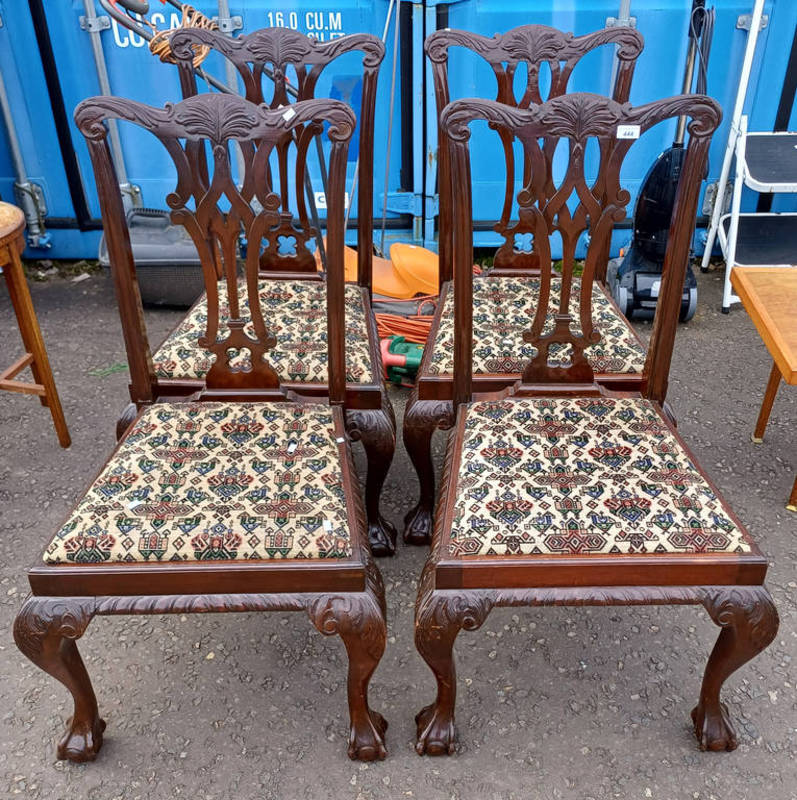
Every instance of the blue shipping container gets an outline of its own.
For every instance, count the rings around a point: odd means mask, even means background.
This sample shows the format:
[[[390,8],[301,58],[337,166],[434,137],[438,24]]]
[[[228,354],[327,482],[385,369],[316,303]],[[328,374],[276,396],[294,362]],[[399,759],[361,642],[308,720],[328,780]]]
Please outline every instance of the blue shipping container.
[[[443,28],[470,30],[489,36],[533,21],[581,35],[601,28],[618,15],[618,0],[528,0],[522,3],[515,0],[427,0],[426,33]],[[631,0],[631,12],[636,27],[645,38],[645,47],[637,62],[630,101],[638,104],[680,93],[688,44],[687,35],[691,0]],[[748,32],[737,27],[738,16],[751,13],[752,0],[709,0],[707,6],[716,8],[716,22],[708,72],[708,93],[720,102],[726,115],[712,142],[707,184],[717,180],[721,166]],[[772,130],[797,19],[797,3],[772,0],[764,5],[770,21],[759,37],[746,107],[752,130]],[[474,195],[475,245],[496,246],[500,241],[487,222],[499,218],[505,178],[499,166],[505,161],[496,133],[473,126],[471,143]],[[449,77],[452,99],[475,96],[490,97],[497,83],[491,69],[483,59],[461,48],[453,48],[449,56]],[[436,247],[437,171],[437,133],[431,71],[427,69],[426,82],[426,153],[424,245]],[[657,156],[673,142],[675,122],[655,127],[633,146],[623,166],[622,183],[632,194],[629,216],[646,172]],[[587,55],[574,70],[569,90],[611,93],[613,48],[604,46]],[[795,208],[792,197],[776,198],[774,211]],[[630,230],[615,232],[615,253],[630,237]],[[743,209],[754,210],[757,195],[746,193]],[[519,69],[515,85],[526,79]],[[566,162],[562,153],[560,177]]]
[[[43,186],[49,214],[59,218],[51,232],[51,250],[28,249],[28,257],[96,257],[99,237],[99,208],[87,149],[71,118],[74,107],[84,98],[101,92],[89,34],[85,29],[85,3],[81,0],[44,4],[39,0],[30,0],[30,10],[21,2],[0,4],[0,65],[7,83],[29,179]],[[239,33],[269,26],[286,26],[327,41],[356,31],[382,35],[390,0],[313,0],[313,4],[291,0],[279,4],[252,1],[232,4],[231,15]],[[103,29],[100,35],[112,94],[159,106],[180,97],[177,70],[151,54],[144,39],[113,20],[96,3],[95,10]],[[165,195],[174,187],[173,168],[165,152],[133,125],[119,124],[124,167],[128,182],[139,191],[134,201],[146,207],[163,208]],[[390,225],[410,230],[411,193],[401,191],[402,158],[408,160],[401,143],[409,138],[401,132],[401,61],[399,57],[388,178],[388,204]],[[374,214],[381,222],[389,121],[390,81],[393,57],[391,28],[378,88],[375,139],[378,178]],[[315,96],[342,99],[357,108],[361,86],[361,55],[353,54],[341,57],[323,71]],[[179,27],[181,15],[175,7],[153,0],[147,20],[160,29]],[[13,197],[14,172],[7,140],[0,140],[0,192],[7,200]],[[212,53],[202,66],[210,74],[226,83],[225,58]],[[49,92],[41,52],[43,37],[51,48],[55,74],[50,76]],[[320,174],[312,161],[310,173],[322,217],[324,202]],[[218,4],[200,0],[194,6],[208,16],[218,16]],[[348,182],[352,185],[358,148],[355,142],[351,149]],[[57,106],[69,124],[67,134],[56,129]],[[75,201],[75,194],[85,197],[83,219]],[[39,31],[30,11],[39,6]],[[71,186],[66,175],[71,160],[74,174]],[[350,231],[349,240],[356,241],[356,231]],[[356,197],[351,217],[356,220]],[[65,142],[64,153],[60,151],[59,142]]]

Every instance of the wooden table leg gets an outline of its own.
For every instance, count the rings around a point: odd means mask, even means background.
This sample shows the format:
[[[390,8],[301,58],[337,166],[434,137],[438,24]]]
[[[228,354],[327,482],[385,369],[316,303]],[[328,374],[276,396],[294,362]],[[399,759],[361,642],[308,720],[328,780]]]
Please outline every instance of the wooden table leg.
[[[17,247],[13,243],[6,248],[8,257],[5,261],[3,269],[25,349],[34,357],[30,366],[36,383],[43,387],[43,404],[49,406],[59,443],[65,448],[70,446],[71,440],[65,420],[38,322],[33,305]]]
[[[791,492],[789,500],[786,507],[790,511],[797,512],[797,478],[796,478]]]
[[[750,439],[755,443],[762,443],[764,434],[774,401],[781,379],[781,374],[777,364],[774,361],[766,388],[764,397],[754,432]]]

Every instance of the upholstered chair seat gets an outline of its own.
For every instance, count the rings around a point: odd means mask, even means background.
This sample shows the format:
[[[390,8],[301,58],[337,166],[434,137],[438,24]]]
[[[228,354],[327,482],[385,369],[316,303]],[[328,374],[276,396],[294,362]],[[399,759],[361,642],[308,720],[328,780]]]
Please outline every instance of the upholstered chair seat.
[[[323,281],[260,281],[260,296],[264,312],[277,340],[268,357],[283,382],[327,382],[326,286]],[[197,344],[207,328],[208,298],[203,294],[188,314],[152,356],[157,378],[195,380],[204,379],[213,361],[212,354]],[[347,383],[360,384],[379,381],[378,367],[372,359],[367,321],[370,310],[359,286],[347,285],[345,298]],[[219,337],[223,338],[226,334],[229,311],[225,282],[219,282]],[[246,300],[242,309],[242,315],[251,331],[251,318]],[[246,363],[245,352],[240,363]]]
[[[159,404],[145,410],[44,552],[43,559],[48,564],[220,561],[271,559],[332,559],[353,557],[344,490],[341,442],[344,432],[332,408],[314,403],[207,403]]]
[[[464,408],[460,425],[463,431],[462,451],[455,468],[456,484],[446,556],[469,556],[742,553],[751,552],[751,541],[693,461],[689,453],[652,402],[642,398],[584,398],[520,399],[472,403]]]

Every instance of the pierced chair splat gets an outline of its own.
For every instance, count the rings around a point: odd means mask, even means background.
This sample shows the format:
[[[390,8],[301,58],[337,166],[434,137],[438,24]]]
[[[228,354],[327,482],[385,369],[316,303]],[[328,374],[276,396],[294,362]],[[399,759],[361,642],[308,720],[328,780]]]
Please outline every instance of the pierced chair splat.
[[[95,174],[130,366],[136,386],[146,387],[152,367],[124,212],[106,138],[106,119],[127,120],[154,134],[168,151],[177,171],[176,187],[167,199],[173,215],[191,233],[201,257],[209,311],[201,343],[213,356],[204,387],[192,397],[169,402],[148,395],[105,466],[43,550],[42,561],[29,570],[31,592],[15,620],[14,639],[23,654],[70,689],[76,707],[57,750],[58,758],[79,761],[94,760],[101,746],[105,724],[76,644],[95,615],[279,610],[305,612],[322,634],[340,634],[349,657],[350,757],[365,760],[384,758],[385,721],[367,706],[368,684],[385,648],[385,594],[368,546],[365,518],[345,429],[343,222],[346,154],[356,119],[348,106],[333,100],[313,100],[295,104],[292,117],[231,95],[201,95],[160,109],[108,96],[86,100],[76,109],[75,121],[87,140]],[[290,390],[271,361],[277,338],[261,302],[258,264],[261,247],[279,223],[278,202],[262,166],[285,135],[309,136],[325,125],[329,138],[327,311],[329,398],[302,399]],[[231,142],[238,144],[246,162],[241,190],[233,180],[230,162]],[[242,279],[236,257],[236,241],[242,231],[250,242]],[[223,270],[229,314],[222,325],[216,266]],[[196,155],[203,147],[211,153],[208,181],[201,176]]]
[[[396,420],[384,386],[378,335],[370,301],[373,248],[373,165],[375,104],[379,69],[384,56],[384,44],[371,34],[352,34],[325,43],[287,28],[266,28],[234,38],[216,30],[189,28],[173,32],[169,39],[171,58],[177,65],[185,98],[199,93],[192,62],[198,49],[214,50],[233,64],[241,80],[247,100],[289,113],[293,103],[313,99],[318,85],[330,64],[359,62],[361,81],[360,103],[357,113],[358,156],[357,203],[357,272],[345,286],[346,392],[345,419],[350,438],[363,444],[368,461],[365,493],[370,542],[375,556],[394,554],[397,531],[380,512],[380,494],[395,451]],[[277,339],[269,359],[285,385],[301,396],[320,397],[328,393],[327,344],[324,330],[326,290],[318,264],[325,256],[309,167],[317,154],[321,184],[327,183],[322,131],[298,140],[295,130],[276,144],[269,162],[262,164],[274,189],[278,227],[260,256],[261,299]],[[209,354],[200,344],[207,320],[207,297],[203,294],[180,324],[153,353],[153,368],[141,385],[131,380],[131,399],[140,408],[142,396],[174,397],[192,394],[203,386],[209,365]],[[229,313],[224,281],[220,280],[219,324],[223,326]],[[200,175],[207,177],[206,155],[197,149],[194,155]],[[136,408],[130,407],[118,426],[123,429]],[[301,169],[291,170],[291,155],[295,152]],[[244,306],[244,317],[248,320],[248,305]]]
[[[611,27],[578,37],[545,25],[525,25],[490,38],[460,30],[439,30],[429,36],[424,46],[432,67],[438,117],[450,99],[449,52],[458,48],[488,63],[496,79],[496,102],[521,109],[567,93],[572,76],[581,61],[601,47],[613,58],[616,46],[618,66],[612,92],[615,101],[627,102],[636,63],[645,41],[634,28]],[[492,229],[504,240],[496,251],[491,271],[474,283],[474,334],[478,342],[474,352],[473,371],[478,387],[488,391],[513,384],[532,349],[521,340],[525,322],[535,308],[540,287],[540,253],[527,218],[513,219],[513,198],[516,191],[516,174],[522,162],[524,180],[527,184],[531,164],[520,160],[513,148],[513,136],[497,128],[506,167],[506,179],[501,212]],[[452,200],[445,132],[438,126],[438,180],[440,209],[439,254],[441,297],[417,380],[417,387],[405,410],[403,437],[420,482],[420,500],[405,518],[404,541],[415,544],[429,544],[435,485],[430,443],[435,429],[449,429],[453,423],[451,395],[455,335],[452,287]],[[596,264],[597,283],[592,294],[593,314],[603,336],[588,346],[587,354],[600,382],[620,388],[637,388],[644,380],[645,347],[603,286],[609,254],[608,245]],[[546,198],[554,194],[554,159],[559,138],[548,131],[538,146],[544,167],[538,166],[533,190]],[[578,240],[567,239],[561,229],[565,258],[572,258]],[[554,278],[550,288],[555,295],[559,290],[559,280]],[[547,65],[549,78],[541,81],[542,68]]]
[[[477,630],[495,606],[702,604],[721,631],[706,668],[698,703],[691,716],[702,749],[733,749],[738,742],[719,691],[729,675],[769,645],[778,630],[778,614],[763,583],[768,562],[686,446],[663,408],[688,254],[708,145],[721,116],[718,104],[700,95],[680,96],[633,108],[596,95],[570,94],[524,110],[480,99],[453,102],[440,118],[449,141],[454,218],[456,340],[453,397],[457,415],[449,439],[431,551],[422,575],[416,607],[415,644],[437,680],[437,698],[417,715],[417,753],[453,753],[456,685],[452,648],[459,630]],[[661,293],[646,365],[648,376],[644,391],[611,391],[597,381],[587,350],[602,334],[592,320],[591,288],[611,227],[624,217],[629,195],[619,184],[620,165],[633,142],[614,137],[618,125],[638,125],[641,131],[682,114],[690,117],[690,138],[670,229]],[[533,347],[514,386],[477,399],[473,369],[473,246],[469,141],[471,123],[477,120],[511,133],[526,151],[532,169],[516,200],[535,231],[541,268],[535,313],[528,321],[522,340]],[[553,217],[572,234],[588,228],[591,236],[578,293],[571,263],[563,263],[560,292],[551,292],[553,269],[546,241]],[[546,173],[538,141],[550,134],[568,141],[568,167],[557,192],[548,198],[538,190]],[[601,164],[594,183],[585,178],[583,157],[589,138],[600,140]],[[563,211],[571,194],[578,195],[571,213]],[[567,294],[578,297],[575,312]]]

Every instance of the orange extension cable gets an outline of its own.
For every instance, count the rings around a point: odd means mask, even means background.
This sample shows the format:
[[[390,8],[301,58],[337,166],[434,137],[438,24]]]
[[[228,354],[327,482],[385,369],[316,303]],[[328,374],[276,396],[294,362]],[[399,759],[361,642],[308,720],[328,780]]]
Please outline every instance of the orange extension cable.
[[[401,315],[386,313],[375,313],[378,331],[378,336],[380,340],[394,335],[403,336],[407,342],[424,345],[431,330],[434,312],[437,306],[438,296],[433,295],[420,296],[407,300],[390,299],[390,305],[406,304],[413,304],[417,306],[415,314]],[[479,275],[483,272],[478,265],[474,265],[474,275]],[[431,304],[431,313],[422,313],[427,304]]]
[[[405,316],[387,313],[375,313],[379,340],[395,335],[402,336],[409,342],[424,345],[431,329],[434,311],[436,307],[438,296],[429,296],[417,297],[410,300],[391,300],[390,305],[409,303],[416,305],[416,313]],[[431,305],[431,313],[421,313],[427,304]]]

